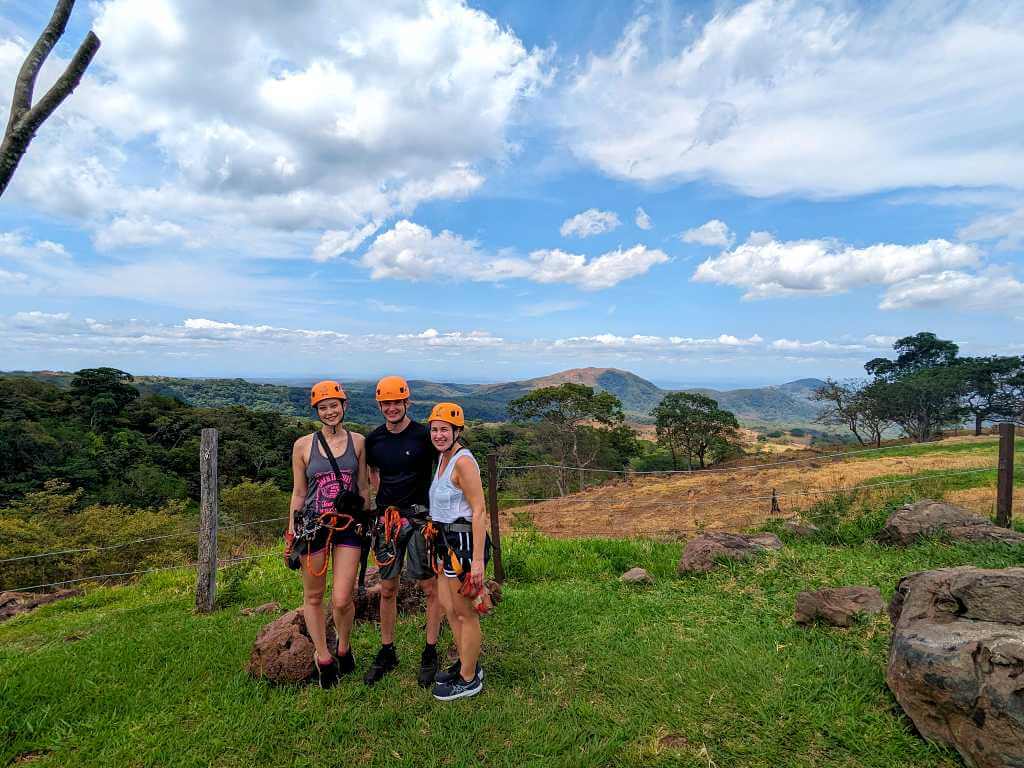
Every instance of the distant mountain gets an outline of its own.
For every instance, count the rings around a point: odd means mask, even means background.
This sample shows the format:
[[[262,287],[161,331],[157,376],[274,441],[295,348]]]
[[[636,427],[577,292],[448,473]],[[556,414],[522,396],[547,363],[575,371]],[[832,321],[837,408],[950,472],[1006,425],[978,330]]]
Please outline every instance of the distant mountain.
[[[612,368],[576,368],[537,378],[494,384],[463,384],[410,380],[414,404],[411,411],[414,418],[424,419],[434,403],[447,400],[458,401],[472,418],[493,422],[506,420],[508,402],[538,388],[570,383],[584,384],[613,394],[619,398],[628,417],[636,421],[649,421],[649,413],[669,391],[628,371]],[[257,410],[272,410],[299,416],[309,416],[308,387],[254,382],[243,379],[200,379],[148,376],[136,376],[136,385],[142,392],[170,396],[196,406],[207,407],[238,405]],[[820,379],[806,378],[775,386],[729,390],[699,389],[684,390],[703,393],[717,400],[721,407],[733,412],[742,422],[804,424],[814,420],[819,407],[808,398],[814,389],[824,383]],[[348,419],[365,424],[375,424],[381,419],[374,398],[375,381],[346,381],[344,385],[349,396]],[[65,386],[70,383],[71,373],[47,371],[43,372],[18,372],[2,375],[25,375]]]

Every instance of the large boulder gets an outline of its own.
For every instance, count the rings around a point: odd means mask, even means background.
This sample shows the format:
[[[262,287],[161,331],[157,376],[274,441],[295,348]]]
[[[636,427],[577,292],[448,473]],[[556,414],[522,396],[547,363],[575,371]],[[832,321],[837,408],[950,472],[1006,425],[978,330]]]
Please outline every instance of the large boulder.
[[[246,669],[252,677],[263,678],[275,683],[300,683],[308,681],[313,674],[314,646],[307,629],[302,607],[286,613],[279,618],[263,627],[256,639]],[[327,638],[329,648],[337,643],[332,621],[328,619]]]
[[[967,510],[946,502],[930,500],[922,500],[901,507],[891,514],[877,538],[885,544],[908,545],[923,537],[935,535],[940,533],[958,540],[1024,543],[1024,534],[1016,531],[995,526],[989,519],[975,515]]]
[[[845,587],[824,588],[813,591],[804,591],[799,593],[796,600],[794,620],[797,624],[806,625],[819,621],[835,626],[850,627],[858,615],[875,614],[884,612],[884,604],[879,590],[875,587],[859,586],[843,586]]]
[[[893,626],[886,680],[897,700],[923,737],[952,745],[970,767],[985,768],[1024,766],[1024,567],[995,570],[961,567],[914,573],[901,579],[889,608]]]
[[[678,574],[703,573],[711,570],[719,558],[742,560],[764,551],[782,549],[782,543],[776,535],[769,533],[751,535],[721,532],[713,532],[700,535],[689,541],[684,548],[678,568]]]

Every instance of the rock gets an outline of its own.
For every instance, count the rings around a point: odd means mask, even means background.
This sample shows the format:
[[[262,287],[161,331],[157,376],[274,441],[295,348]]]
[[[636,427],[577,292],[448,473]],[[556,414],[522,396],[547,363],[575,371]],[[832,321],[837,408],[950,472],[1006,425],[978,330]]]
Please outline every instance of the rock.
[[[882,613],[885,608],[880,592],[877,588],[864,586],[847,586],[800,592],[797,596],[794,619],[797,624],[808,625],[818,620],[834,626],[845,627],[851,626],[856,615],[863,614]]]
[[[240,613],[247,616],[279,613],[281,611],[281,607],[279,603],[275,601],[255,607],[241,609]]]
[[[356,620],[378,622],[380,617],[379,610],[380,580],[377,567],[369,567],[367,571],[365,582],[366,588],[365,593],[356,595]],[[425,610],[426,602],[425,596],[418,586],[416,582],[402,578],[399,583],[397,599],[398,603],[398,613],[405,614],[420,612]]]
[[[983,768],[1024,765],[1024,567],[995,570],[963,567],[913,573],[901,579],[889,608],[893,626],[886,680],[896,699],[923,737],[952,745],[968,765]]]
[[[253,677],[266,679],[274,683],[300,683],[308,681],[314,672],[314,647],[307,630],[302,607],[286,613],[279,618],[263,627],[256,639],[246,669]],[[328,648],[336,645],[333,623],[329,618],[327,630]]]
[[[811,523],[803,521],[795,521],[792,520],[784,522],[783,526],[784,530],[793,535],[801,537],[810,537],[816,535],[820,530],[818,527]]]
[[[84,591],[80,589],[62,589],[51,593],[40,593],[9,591],[0,593],[0,621],[6,620],[22,613],[28,612],[38,607],[64,599],[83,595]]]
[[[620,576],[620,581],[631,584],[653,584],[653,578],[646,570],[640,567],[634,567]]]
[[[769,533],[752,535],[718,532],[699,535],[686,544],[678,569],[678,573],[701,573],[709,571],[714,567],[716,558],[746,559],[757,553],[769,550],[777,550],[782,548],[782,543],[776,535]]]
[[[995,526],[990,520],[976,515],[958,506],[944,502],[931,500],[923,500],[902,506],[889,517],[878,537],[881,542],[898,545],[908,545],[921,538],[941,533],[960,540],[1024,543],[1024,533]]]

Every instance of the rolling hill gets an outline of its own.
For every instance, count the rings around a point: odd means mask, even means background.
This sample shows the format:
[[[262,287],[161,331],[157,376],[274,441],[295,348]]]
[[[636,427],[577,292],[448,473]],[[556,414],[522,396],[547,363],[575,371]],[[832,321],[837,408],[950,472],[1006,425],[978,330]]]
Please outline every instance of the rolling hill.
[[[583,384],[612,393],[621,400],[628,417],[635,421],[649,421],[649,412],[669,391],[628,371],[612,368],[576,368],[537,378],[494,384],[463,384],[409,380],[415,401],[411,411],[415,418],[424,419],[433,403],[446,400],[457,400],[471,417],[490,422],[505,420],[507,403],[535,389],[569,382]],[[221,379],[199,379],[152,376],[136,376],[136,385],[142,392],[169,396],[197,406],[239,405],[258,410],[271,410],[302,416],[309,415],[307,387],[253,382],[241,378]],[[808,398],[814,388],[823,384],[819,379],[801,379],[776,386],[727,390],[701,389],[686,390],[706,394],[747,424],[806,424],[813,421],[819,407]],[[343,383],[350,398],[349,419],[369,425],[381,419],[374,400],[374,382],[363,380]],[[46,371],[42,372],[17,372],[2,375],[26,375],[63,386],[70,384],[71,373]]]

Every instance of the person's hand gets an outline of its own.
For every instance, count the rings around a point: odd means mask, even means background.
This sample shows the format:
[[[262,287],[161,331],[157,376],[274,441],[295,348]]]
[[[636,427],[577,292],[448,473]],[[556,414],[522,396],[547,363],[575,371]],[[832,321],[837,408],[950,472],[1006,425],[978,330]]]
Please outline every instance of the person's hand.
[[[482,589],[484,585],[485,566],[483,560],[474,558],[471,563],[471,571],[470,576],[472,580],[474,587],[478,590]]]

